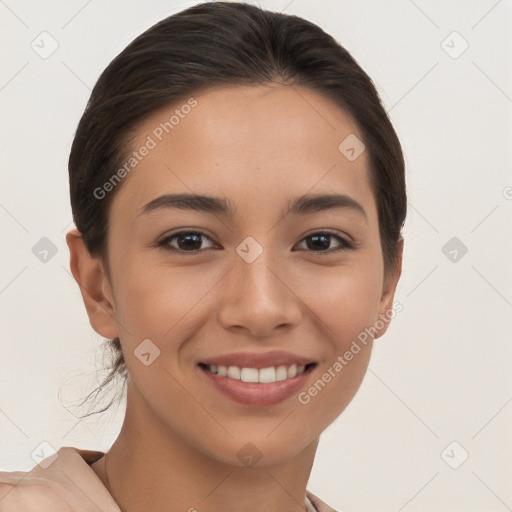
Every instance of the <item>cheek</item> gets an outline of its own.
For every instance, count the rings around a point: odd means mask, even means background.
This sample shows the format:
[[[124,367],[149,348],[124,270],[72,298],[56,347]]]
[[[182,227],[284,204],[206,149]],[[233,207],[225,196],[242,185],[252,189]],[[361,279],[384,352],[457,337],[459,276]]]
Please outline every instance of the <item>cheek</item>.
[[[380,296],[380,273],[373,268],[362,265],[326,273],[325,269],[310,274],[307,286],[303,288],[303,296],[309,298],[306,303],[317,319],[316,324],[322,332],[321,338],[322,352],[327,356],[322,361],[314,381],[298,397],[298,401],[308,414],[304,418],[305,423],[312,429],[320,427],[324,428],[338,417],[355,395],[366,373],[373,343],[370,329],[378,317],[378,304]],[[322,418],[322,425],[318,424],[318,418]]]
[[[338,349],[343,349],[346,343],[375,321],[377,316],[381,289],[381,274],[375,265],[366,265],[363,260],[357,264],[330,268],[312,267],[307,273],[307,281],[303,281],[300,295],[304,302],[323,323],[326,331],[326,335]]]
[[[190,319],[194,318],[197,323],[197,313],[203,309],[202,299],[211,292],[219,278],[210,271],[197,267],[192,271],[183,267],[172,267],[135,259],[131,263],[127,263],[116,279],[116,315],[125,328],[123,340],[136,345],[144,339],[149,338],[161,347],[178,334],[190,327]]]
[[[315,377],[297,396],[297,409],[301,416],[300,428],[307,432],[315,432],[319,434],[329,426],[346,408],[356,394],[365,376],[370,358],[372,346],[371,340],[364,343],[348,344],[345,350],[337,353],[317,370]]]

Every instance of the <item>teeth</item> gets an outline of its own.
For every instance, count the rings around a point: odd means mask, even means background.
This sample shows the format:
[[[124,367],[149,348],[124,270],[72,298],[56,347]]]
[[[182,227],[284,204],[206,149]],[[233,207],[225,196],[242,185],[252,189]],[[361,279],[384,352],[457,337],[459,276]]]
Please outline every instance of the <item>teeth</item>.
[[[288,376],[287,373],[287,368],[284,366],[278,366],[276,370],[276,376],[275,380],[277,381],[281,381],[286,380]]]
[[[241,378],[241,369],[235,366],[229,366],[227,370],[227,377],[234,379],[240,380]]]
[[[259,373],[257,369],[251,368],[242,368],[240,372],[240,380],[244,381],[245,382],[259,382]],[[230,376],[229,374],[228,372],[228,376]]]
[[[271,383],[276,381],[276,371],[274,367],[267,367],[269,368],[264,368],[256,371],[259,377],[255,380],[262,383]]]
[[[300,374],[305,370],[305,366],[298,366],[294,363],[289,368],[283,365],[276,367],[270,367],[259,369],[247,367],[241,368],[234,366],[209,365],[207,367],[210,372],[218,375],[250,383],[271,383],[292,378]]]

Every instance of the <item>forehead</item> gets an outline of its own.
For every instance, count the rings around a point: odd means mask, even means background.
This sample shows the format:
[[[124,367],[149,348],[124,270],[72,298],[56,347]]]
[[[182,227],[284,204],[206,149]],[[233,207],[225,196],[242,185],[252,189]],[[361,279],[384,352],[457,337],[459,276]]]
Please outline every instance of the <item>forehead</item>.
[[[134,217],[144,205],[158,195],[169,192],[198,193],[215,193],[229,196],[249,204],[251,198],[259,197],[259,201],[281,202],[288,197],[338,188],[337,192],[355,195],[358,201],[367,203],[373,200],[369,183],[368,163],[366,151],[352,161],[340,149],[340,144],[352,137],[362,140],[357,124],[349,115],[330,100],[315,92],[303,87],[278,85],[257,85],[209,89],[154,112],[139,125],[130,152],[138,152],[136,165],[128,172],[114,201],[126,216],[130,209]],[[144,146],[151,149],[141,151]]]

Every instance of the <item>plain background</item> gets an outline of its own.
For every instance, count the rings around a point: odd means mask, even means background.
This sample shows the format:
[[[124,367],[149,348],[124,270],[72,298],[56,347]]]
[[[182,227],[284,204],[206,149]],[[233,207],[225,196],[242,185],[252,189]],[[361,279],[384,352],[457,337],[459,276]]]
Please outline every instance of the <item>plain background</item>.
[[[510,0],[447,1],[443,0],[344,1],[262,0],[260,6],[304,17],[320,25],[346,47],[375,82],[401,140],[406,157],[409,207],[405,233],[404,271],[395,297],[404,305],[385,336],[377,341],[365,381],[348,409],[323,433],[308,488],[339,511],[476,511],[497,512],[512,509],[512,402],[510,323],[512,305],[510,220],[512,204],[511,148],[512,116],[511,38],[512,4]],[[1,155],[0,223],[2,228],[0,394],[0,470],[28,470],[36,464],[30,455],[40,443],[107,450],[119,432],[124,408],[79,421],[72,405],[92,390],[102,376],[101,338],[90,327],[76,283],[70,275],[65,233],[72,227],[66,164],[74,131],[93,86],[102,70],[131,40],[155,22],[197,2],[65,0],[47,2],[0,0],[1,65],[0,69]],[[59,46],[46,60],[31,47],[45,30]],[[58,251],[44,263],[32,249],[46,236]]]

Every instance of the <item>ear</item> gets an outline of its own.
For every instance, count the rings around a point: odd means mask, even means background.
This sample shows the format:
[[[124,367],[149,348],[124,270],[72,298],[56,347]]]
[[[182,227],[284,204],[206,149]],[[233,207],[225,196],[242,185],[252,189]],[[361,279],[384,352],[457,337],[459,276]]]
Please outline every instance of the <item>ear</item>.
[[[401,236],[397,245],[397,251],[396,266],[392,269],[391,269],[384,282],[382,293],[379,303],[379,317],[375,322],[379,327],[384,324],[382,328],[379,328],[374,340],[382,336],[387,330],[390,322],[397,312],[401,311],[402,308],[400,304],[398,308],[393,306],[393,301],[395,292],[402,270],[402,263],[404,240]]]
[[[91,325],[97,333],[106,338],[118,338],[118,329],[115,317],[115,308],[111,284],[105,271],[104,266],[100,258],[91,256],[83,241],[81,233],[77,229],[73,229],[66,234],[66,241],[70,251],[70,265],[71,271],[80,289]]]

